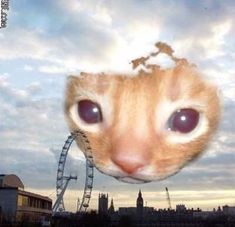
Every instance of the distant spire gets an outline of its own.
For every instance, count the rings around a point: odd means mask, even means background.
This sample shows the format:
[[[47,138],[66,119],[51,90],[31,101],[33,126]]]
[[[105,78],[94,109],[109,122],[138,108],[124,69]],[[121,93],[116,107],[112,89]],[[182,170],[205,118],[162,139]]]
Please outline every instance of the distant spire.
[[[114,206],[113,199],[112,197],[111,202],[108,212],[109,210],[109,213],[114,213],[115,211]]]
[[[142,215],[143,213],[143,204],[144,202],[142,196],[141,190],[139,190],[138,197],[136,201],[137,213],[138,215]]]
[[[143,203],[143,199],[142,194],[140,189],[139,192],[137,200],[137,205],[139,203]]]

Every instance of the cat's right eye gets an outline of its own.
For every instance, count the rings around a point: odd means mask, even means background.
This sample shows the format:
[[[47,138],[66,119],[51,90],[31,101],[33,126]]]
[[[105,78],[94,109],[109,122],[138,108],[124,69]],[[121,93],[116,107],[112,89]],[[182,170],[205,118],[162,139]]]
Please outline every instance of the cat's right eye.
[[[102,121],[102,114],[100,106],[96,103],[90,100],[86,99],[84,100],[80,100],[78,103],[78,113],[80,118],[85,122],[89,124],[93,124],[98,123]]]
[[[175,131],[182,133],[188,133],[194,130],[196,127],[199,121],[199,112],[194,109],[188,108],[183,108],[185,109],[180,109],[173,113],[168,122],[168,126],[170,130]]]

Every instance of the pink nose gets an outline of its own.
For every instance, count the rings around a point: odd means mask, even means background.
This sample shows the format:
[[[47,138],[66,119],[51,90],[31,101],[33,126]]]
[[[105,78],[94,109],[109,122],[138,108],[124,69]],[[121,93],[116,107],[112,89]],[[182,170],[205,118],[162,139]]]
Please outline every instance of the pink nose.
[[[133,174],[140,170],[144,167],[149,164],[150,158],[149,152],[146,147],[146,144],[142,143],[142,142],[131,139],[127,140],[126,138],[124,139],[125,140],[121,139],[114,145],[116,149],[112,151],[111,159],[115,164],[125,172],[129,174]]]
[[[119,154],[121,155],[117,155],[113,156],[112,157],[113,162],[125,172],[129,174],[132,174],[136,172],[145,166],[144,160],[136,159],[136,157],[131,155],[129,157],[127,154],[123,156],[123,155]]]

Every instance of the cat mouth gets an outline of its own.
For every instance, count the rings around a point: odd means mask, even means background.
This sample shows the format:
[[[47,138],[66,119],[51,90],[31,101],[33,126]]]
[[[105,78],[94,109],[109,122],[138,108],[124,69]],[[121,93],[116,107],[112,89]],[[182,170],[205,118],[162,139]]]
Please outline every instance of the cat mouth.
[[[152,182],[149,180],[145,180],[133,177],[127,176],[122,177],[118,176],[119,177],[114,177],[118,180],[126,183],[137,184],[142,184]]]
[[[118,180],[127,183],[135,184],[139,184],[148,183],[152,181],[153,180],[148,179],[144,179],[144,177],[142,177],[134,175],[130,175],[126,174],[115,168],[107,169],[109,168],[103,168],[99,167],[96,165],[97,170],[98,170],[102,173],[109,176],[113,177]]]
[[[122,171],[122,170],[112,163],[108,164],[110,165],[103,167],[105,166],[95,164],[96,169],[100,171],[102,173],[106,175],[108,175],[122,182],[133,184],[143,184],[158,180],[163,180],[168,177],[176,174],[182,167],[175,165],[168,168],[167,171],[163,172],[158,172],[153,168],[147,167],[149,168],[143,169],[142,170],[142,171],[136,173],[130,174],[127,173]]]

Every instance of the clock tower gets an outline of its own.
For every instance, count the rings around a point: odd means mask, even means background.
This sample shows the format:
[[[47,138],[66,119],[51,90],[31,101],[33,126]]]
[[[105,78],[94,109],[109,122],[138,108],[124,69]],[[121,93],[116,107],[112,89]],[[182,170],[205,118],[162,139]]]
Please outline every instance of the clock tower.
[[[136,202],[137,210],[137,215],[142,215],[143,213],[143,200],[141,190],[139,190],[138,197]]]

